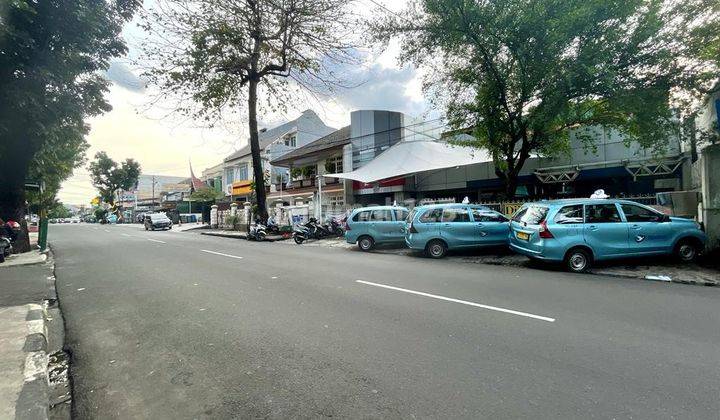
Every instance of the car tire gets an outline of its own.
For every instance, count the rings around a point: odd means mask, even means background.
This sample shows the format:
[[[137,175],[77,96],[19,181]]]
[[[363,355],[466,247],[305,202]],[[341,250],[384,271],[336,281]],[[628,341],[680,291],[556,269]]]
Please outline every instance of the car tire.
[[[447,245],[443,241],[439,240],[433,240],[428,242],[425,248],[425,254],[434,259],[440,259],[446,256],[447,250]]]
[[[700,252],[696,242],[695,241],[684,239],[679,242],[676,247],[674,253],[677,259],[681,262],[686,263],[690,263],[695,261]]]
[[[590,252],[585,249],[581,248],[574,248],[567,252],[564,260],[564,264],[566,269],[571,272],[578,273],[582,273],[587,271],[591,267],[592,263],[592,257]]]
[[[373,238],[369,236],[365,235],[360,237],[359,237],[357,242],[359,249],[366,252],[371,250],[375,247],[375,242]]]

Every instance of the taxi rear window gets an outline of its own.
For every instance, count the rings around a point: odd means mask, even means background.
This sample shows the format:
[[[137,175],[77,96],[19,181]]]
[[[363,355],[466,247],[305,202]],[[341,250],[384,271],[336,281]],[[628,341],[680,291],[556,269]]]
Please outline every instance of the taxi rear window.
[[[542,223],[545,219],[549,210],[548,207],[536,205],[531,205],[522,209],[513,217],[513,221],[530,225],[536,225]]]

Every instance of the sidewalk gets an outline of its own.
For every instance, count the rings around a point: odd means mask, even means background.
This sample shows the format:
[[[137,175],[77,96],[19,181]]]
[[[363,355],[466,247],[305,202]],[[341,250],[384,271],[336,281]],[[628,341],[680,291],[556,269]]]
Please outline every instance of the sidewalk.
[[[0,264],[0,379],[0,419],[46,419],[51,414],[50,407],[57,404],[57,409],[52,410],[53,418],[70,418],[70,392],[64,369],[57,370],[54,361],[66,361],[62,351],[64,330],[62,318],[57,307],[52,262],[46,262],[47,255],[34,252],[19,255],[8,263]]]
[[[629,260],[598,263],[590,272],[591,274],[687,284],[720,287],[720,271],[696,264],[683,264],[675,263],[667,258],[646,258]],[[450,253],[445,259],[455,262],[511,266],[519,266],[545,270],[559,270],[558,266],[536,263],[525,257],[506,250],[479,250]],[[356,244],[349,244],[342,238],[330,238],[322,240],[308,241],[299,246],[339,248],[358,251]],[[377,247],[372,253],[394,254],[422,258],[421,254],[404,247]],[[286,244],[297,246],[294,242],[290,241]]]

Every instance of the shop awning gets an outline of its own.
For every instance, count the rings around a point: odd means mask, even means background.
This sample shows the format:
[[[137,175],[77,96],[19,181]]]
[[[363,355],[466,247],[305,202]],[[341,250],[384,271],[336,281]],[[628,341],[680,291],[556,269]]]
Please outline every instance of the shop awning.
[[[436,170],[487,162],[492,160],[486,152],[471,147],[450,145],[444,142],[421,140],[416,141],[401,141],[382,153],[374,159],[355,171],[335,174],[327,174],[323,176],[354,180],[366,183],[402,176],[406,176],[421,172]]]

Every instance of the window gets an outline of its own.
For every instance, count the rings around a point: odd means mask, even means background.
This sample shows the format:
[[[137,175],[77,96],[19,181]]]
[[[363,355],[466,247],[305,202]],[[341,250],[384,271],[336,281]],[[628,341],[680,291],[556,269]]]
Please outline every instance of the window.
[[[343,173],[343,156],[338,156],[336,157],[326,159],[325,168],[328,173]]]
[[[371,216],[371,221],[378,222],[392,221],[392,217],[391,210],[373,210]]]
[[[328,197],[328,201],[330,206],[343,206],[344,204],[344,197],[341,195],[334,195]]]
[[[395,214],[395,220],[397,221],[401,221],[405,220],[408,216],[408,212],[406,210],[402,209],[396,209],[394,210]]]
[[[355,222],[366,222],[370,220],[370,211],[362,211],[355,214],[352,219]]]
[[[425,212],[419,219],[420,222],[425,223],[432,223],[439,222],[442,216],[442,209],[430,209]]]
[[[480,209],[472,209],[473,218],[475,222],[506,222],[509,220],[501,214],[494,212],[486,210]]]
[[[630,222],[657,222],[663,219],[663,215],[650,209],[636,205],[628,204],[622,204],[621,207],[627,221]]]
[[[292,147],[296,147],[296,134],[290,134],[292,135],[288,135],[284,138],[284,142],[285,146]]]
[[[571,205],[569,206],[565,206],[560,209],[554,218],[554,222],[558,224],[562,224],[583,223],[583,205]]]
[[[443,212],[442,218],[442,222],[470,222],[469,214],[467,208],[446,208]]]
[[[615,204],[600,204],[596,205],[587,205],[585,217],[586,223],[616,223],[621,221],[617,208]]]
[[[230,185],[233,183],[234,179],[234,169],[232,168],[230,168],[225,171],[225,183],[226,185]]]
[[[533,205],[531,205],[522,209],[513,217],[513,221],[523,223],[530,225],[535,225],[539,224],[544,221],[549,209],[548,207]]]
[[[235,168],[235,176],[234,180],[245,180],[249,179],[248,176],[248,167],[247,165],[243,165]]]

